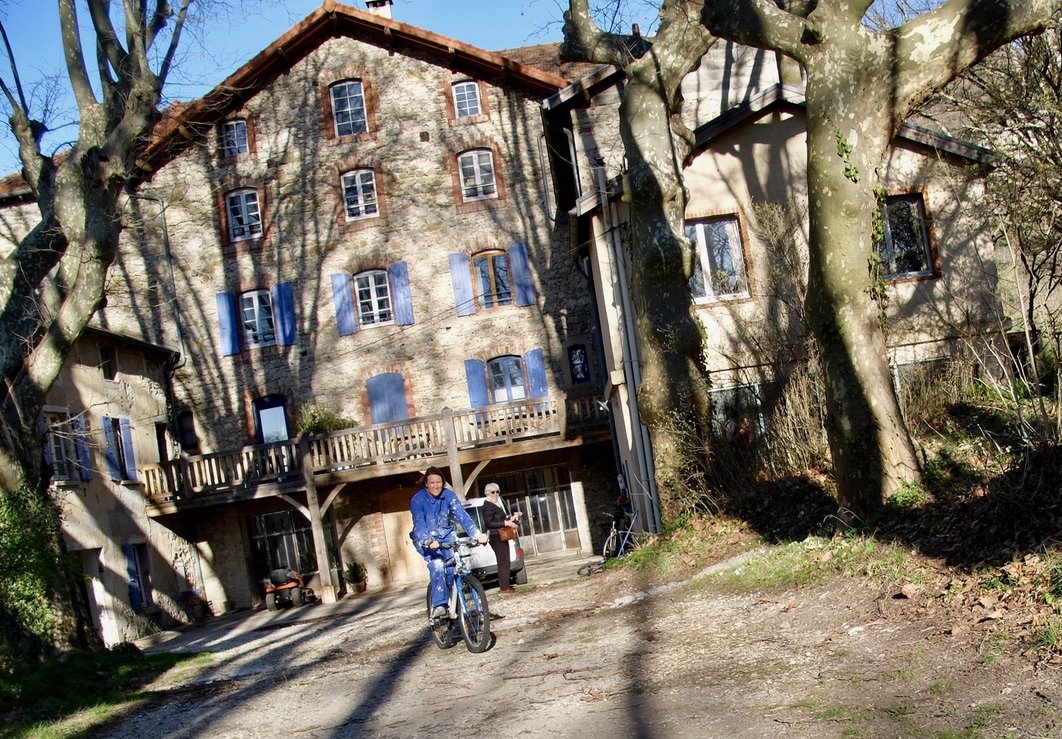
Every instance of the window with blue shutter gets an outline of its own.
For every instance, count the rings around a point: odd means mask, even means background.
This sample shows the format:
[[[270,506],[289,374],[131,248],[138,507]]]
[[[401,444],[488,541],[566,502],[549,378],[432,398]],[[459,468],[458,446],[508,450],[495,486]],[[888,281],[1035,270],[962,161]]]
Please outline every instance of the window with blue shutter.
[[[352,287],[352,277],[346,273],[336,273],[331,275],[333,298],[337,320],[338,335],[347,336],[355,334],[358,329],[354,305]]]
[[[449,257],[450,268],[457,316],[467,316],[475,313],[475,299],[473,291],[471,275],[471,261],[469,255],[458,253],[451,253]]]
[[[515,302],[517,306],[527,306],[535,303],[536,297],[532,282],[527,247],[525,243],[517,243],[508,250],[511,274],[515,295]]]
[[[391,265],[388,269],[393,295],[393,301],[395,314],[393,319],[398,326],[414,325],[414,317],[407,263],[403,261]]]
[[[372,423],[377,424],[405,420],[409,418],[403,377],[397,373],[384,373],[371,378],[366,382]]]
[[[75,449],[78,461],[79,475],[81,480],[91,480],[91,459],[88,445],[85,435],[85,424],[80,416],[73,419],[71,424],[74,434],[74,441]]]
[[[104,438],[104,453],[110,478],[115,481],[136,479],[136,467],[133,452],[133,443],[131,427],[128,419],[120,418],[102,417],[102,427]]]
[[[240,353],[239,325],[236,296],[228,292],[216,294],[216,300],[222,353],[225,357]]]
[[[290,282],[282,282],[273,286],[271,291],[278,344],[284,346],[294,345],[297,341],[297,328],[295,318],[293,292]]]
[[[465,359],[465,365],[466,379],[471,407],[476,408],[489,404],[489,398],[487,388],[485,362],[475,359]]]
[[[544,361],[544,354],[542,348],[537,348],[527,352],[524,356],[524,362],[528,378],[529,390],[529,397],[535,398],[544,397],[548,394],[548,387]]]
[[[133,611],[138,612],[142,611],[146,608],[147,602],[143,578],[143,571],[136,547],[130,544],[122,544],[122,550],[126,564],[130,605]]]

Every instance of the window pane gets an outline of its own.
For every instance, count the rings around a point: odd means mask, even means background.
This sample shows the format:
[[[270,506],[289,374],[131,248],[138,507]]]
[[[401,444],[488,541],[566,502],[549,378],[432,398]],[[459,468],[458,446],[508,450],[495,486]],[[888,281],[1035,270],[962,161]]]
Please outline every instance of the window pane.
[[[494,256],[491,261],[493,265],[497,299],[498,305],[510,305],[512,302],[511,283],[509,271],[508,256],[503,254],[499,254]]]
[[[493,307],[494,303],[494,292],[491,274],[491,264],[488,257],[478,257],[473,260],[474,277],[476,284],[476,289],[478,300],[480,307],[487,308]]]
[[[227,198],[230,238],[236,240],[256,237],[262,235],[262,229],[257,190],[245,190],[229,194]]]
[[[459,156],[459,166],[462,185],[462,195],[465,200],[472,200],[497,196],[494,178],[492,152],[485,150],[472,151]]]
[[[749,292],[739,225],[735,217],[727,217],[685,225],[685,234],[693,243],[697,254],[690,282],[691,291],[695,299],[705,301],[747,296]]]
[[[247,345],[254,347],[276,344],[274,324],[269,291],[256,291],[241,295],[241,307],[243,324]]]
[[[373,170],[359,170],[346,174],[342,178],[346,215],[349,220],[376,215],[378,211]]]
[[[488,370],[492,399],[495,403],[521,400],[526,398],[526,388],[522,361],[519,357],[509,356],[492,359],[488,364]]]
[[[227,121],[222,124],[221,135],[222,140],[221,145],[223,157],[231,157],[246,153],[249,151],[246,122],[242,120],[236,120],[232,121]]]
[[[454,95],[456,115],[460,118],[479,115],[481,111],[479,102],[478,91],[478,85],[474,82],[464,82],[454,85]]]
[[[359,319],[363,325],[371,325],[390,322],[394,319],[386,271],[381,270],[360,274],[355,277],[355,287],[358,306]]]
[[[931,270],[927,236],[925,228],[922,201],[920,196],[888,198],[883,209],[883,222],[885,242],[878,245],[886,277],[908,275],[929,274]]]
[[[337,135],[343,136],[367,132],[367,123],[362,84],[360,81],[350,81],[335,85],[331,89],[332,105],[336,131]]]

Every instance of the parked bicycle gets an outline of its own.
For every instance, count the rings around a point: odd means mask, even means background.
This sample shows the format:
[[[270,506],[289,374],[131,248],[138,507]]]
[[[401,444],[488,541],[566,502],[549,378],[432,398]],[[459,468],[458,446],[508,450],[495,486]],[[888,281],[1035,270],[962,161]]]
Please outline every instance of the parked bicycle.
[[[427,593],[427,609],[430,629],[435,643],[441,649],[447,649],[455,643],[455,625],[459,627],[467,649],[474,654],[484,652],[491,644],[490,613],[484,588],[477,578],[471,574],[470,545],[464,542],[441,544],[441,549],[449,549],[451,555],[446,565],[453,568],[453,579],[448,581],[447,615],[438,617],[432,617],[432,596],[430,584]]]
[[[611,526],[603,547],[601,560],[585,564],[578,569],[578,574],[586,576],[602,572],[609,560],[619,558],[628,553],[641,542],[642,534],[634,531],[635,525],[638,515],[637,510],[630,513],[623,512],[613,513],[607,512],[604,514],[611,517]]]

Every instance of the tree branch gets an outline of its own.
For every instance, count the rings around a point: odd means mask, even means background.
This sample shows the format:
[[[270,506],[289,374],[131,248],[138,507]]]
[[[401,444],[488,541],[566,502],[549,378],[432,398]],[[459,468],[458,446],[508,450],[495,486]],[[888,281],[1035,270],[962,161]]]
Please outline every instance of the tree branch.
[[[568,9],[564,14],[563,39],[560,52],[561,58],[567,60],[582,60],[602,64],[610,64],[621,67],[630,62],[631,56],[627,50],[625,44],[627,37],[606,33],[600,29],[591,17],[588,0],[570,0]]]
[[[61,33],[67,70],[73,92],[79,108],[83,111],[88,110],[97,103],[91,86],[86,67],[78,27],[77,13],[74,0],[59,0],[59,9]]]
[[[702,21],[711,33],[749,46],[778,51],[802,62],[806,61],[806,43],[815,41],[811,36],[811,26],[804,16],[814,6],[801,3],[792,3],[788,10],[780,8],[769,0],[707,0],[702,11]]]
[[[1062,10],[1062,0],[949,0],[945,4],[902,25],[896,32],[895,55],[897,60],[896,111],[901,120],[929,95],[992,51],[1021,36],[1042,32],[1049,24],[1053,16]]]

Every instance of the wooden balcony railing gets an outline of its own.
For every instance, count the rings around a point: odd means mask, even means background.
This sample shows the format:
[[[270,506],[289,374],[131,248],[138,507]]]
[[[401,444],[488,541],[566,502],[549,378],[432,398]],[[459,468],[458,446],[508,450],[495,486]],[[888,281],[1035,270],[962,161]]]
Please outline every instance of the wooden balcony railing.
[[[446,455],[460,450],[497,445],[511,445],[525,440],[554,435],[568,437],[607,423],[606,407],[596,398],[557,399],[546,397],[455,412],[448,409],[437,415],[313,435],[283,441],[197,455],[182,455],[179,459],[144,467],[144,491],[150,501],[159,502],[227,492],[254,485],[303,481],[302,460],[305,454],[315,475],[426,457]]]

